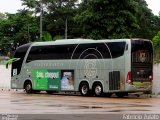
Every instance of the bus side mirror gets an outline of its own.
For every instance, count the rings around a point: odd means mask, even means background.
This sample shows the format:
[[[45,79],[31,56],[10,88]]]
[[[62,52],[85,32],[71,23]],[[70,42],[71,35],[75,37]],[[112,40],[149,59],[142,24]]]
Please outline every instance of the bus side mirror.
[[[11,64],[16,61],[20,60],[20,58],[13,58],[11,59],[7,61],[6,61],[5,65],[6,63],[6,69],[8,69],[8,65]]]

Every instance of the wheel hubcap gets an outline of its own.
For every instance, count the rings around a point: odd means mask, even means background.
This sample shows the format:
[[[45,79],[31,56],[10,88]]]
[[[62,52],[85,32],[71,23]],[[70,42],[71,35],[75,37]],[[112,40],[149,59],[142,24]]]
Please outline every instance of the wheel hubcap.
[[[96,95],[100,95],[102,91],[102,90],[101,86],[96,86],[95,89],[95,93]]]
[[[26,90],[29,91],[31,90],[31,85],[29,83],[26,87]]]
[[[86,95],[88,91],[88,87],[85,85],[83,86],[82,87],[82,92],[85,96]]]

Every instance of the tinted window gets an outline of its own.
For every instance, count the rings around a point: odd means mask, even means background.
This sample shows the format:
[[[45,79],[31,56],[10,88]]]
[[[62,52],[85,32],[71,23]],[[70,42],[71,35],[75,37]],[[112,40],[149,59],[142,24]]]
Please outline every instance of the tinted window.
[[[92,44],[79,44],[76,48],[72,58],[75,59],[100,59],[111,58],[109,52],[108,48],[107,47],[104,43],[94,43]]]
[[[35,60],[46,60],[63,59],[107,59],[111,58],[110,54],[108,49],[110,49],[111,53],[113,57],[114,58],[118,57],[122,55],[123,55],[125,47],[125,42],[116,42],[112,43],[105,43],[107,44],[101,43],[83,44],[78,44],[80,45],[75,44],[69,45],[59,45],[37,46],[33,46],[30,51],[28,56],[27,61],[28,62]]]
[[[115,58],[119,57],[123,55],[125,50],[126,42],[110,42],[112,43],[107,43],[108,46],[111,52],[113,58]]]
[[[152,61],[153,54],[153,50],[152,43],[149,41],[137,40],[133,40],[131,43],[132,47],[131,52],[132,50],[132,62],[137,63],[151,63]]]
[[[138,40],[132,40],[131,44],[132,46],[132,52],[135,52],[139,50],[147,50],[147,51],[152,53],[153,51],[152,43],[150,41]]]
[[[45,60],[60,59],[70,59],[69,48],[69,46],[33,46],[30,51],[28,56],[27,61],[28,62],[35,60]]]
[[[27,44],[23,45],[17,48],[16,52],[15,50],[14,58],[19,58],[21,59],[12,63],[12,71],[11,75],[13,75],[13,69],[17,69],[17,74],[19,74],[21,69],[24,58],[28,49],[31,44]]]

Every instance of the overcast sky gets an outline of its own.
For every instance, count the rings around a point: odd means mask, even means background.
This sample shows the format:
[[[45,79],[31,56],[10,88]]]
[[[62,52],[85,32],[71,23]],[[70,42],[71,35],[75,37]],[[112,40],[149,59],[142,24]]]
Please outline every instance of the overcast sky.
[[[158,14],[160,10],[160,0],[146,0],[147,3],[149,8],[150,8],[155,15],[159,15]]]
[[[22,8],[21,1],[22,0],[0,0],[0,12],[2,13],[7,12],[12,13],[16,13],[18,9]]]
[[[0,12],[5,13],[3,12],[16,13],[18,9],[22,8],[21,3],[21,1],[19,0],[0,0]],[[148,6],[152,11],[155,15],[158,15],[158,13],[160,10],[160,0],[146,0],[148,4]]]

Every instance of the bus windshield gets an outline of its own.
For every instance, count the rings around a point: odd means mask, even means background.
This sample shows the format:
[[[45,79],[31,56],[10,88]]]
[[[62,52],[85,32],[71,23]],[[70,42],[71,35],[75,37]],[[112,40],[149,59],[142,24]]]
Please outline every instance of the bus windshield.
[[[13,60],[16,60],[12,63],[12,67],[11,76],[18,75],[20,73],[23,61],[27,51],[31,44],[32,43],[28,43],[28,44],[23,45],[16,49],[18,50],[15,51],[14,58]]]

